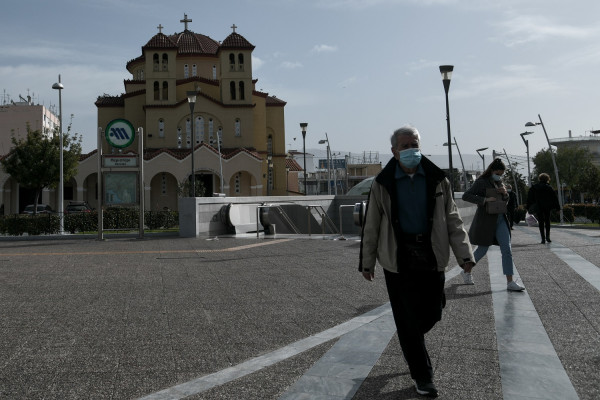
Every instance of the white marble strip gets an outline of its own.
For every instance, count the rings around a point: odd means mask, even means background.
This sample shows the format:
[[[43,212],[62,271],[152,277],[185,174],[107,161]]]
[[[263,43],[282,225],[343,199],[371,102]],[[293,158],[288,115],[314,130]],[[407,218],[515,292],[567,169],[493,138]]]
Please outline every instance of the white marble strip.
[[[508,400],[527,399],[561,400],[578,399],[576,392],[558,357],[527,292],[510,292],[506,290],[506,279],[502,272],[500,249],[492,245],[487,253],[495,320],[495,324],[502,383],[503,397]],[[518,273],[515,267],[515,274],[513,278],[518,278]]]
[[[255,372],[301,353],[328,341],[350,333],[365,326],[387,315],[391,315],[391,309],[388,302],[381,306],[362,315],[319,333],[291,344],[282,348],[258,357],[253,358],[240,364],[160,391],[141,398],[145,400],[166,399],[180,399],[197,394]]]
[[[558,243],[553,242],[550,246],[551,251],[563,261],[569,265],[572,269],[593,286],[600,291],[600,268],[585,259],[570,249]]]

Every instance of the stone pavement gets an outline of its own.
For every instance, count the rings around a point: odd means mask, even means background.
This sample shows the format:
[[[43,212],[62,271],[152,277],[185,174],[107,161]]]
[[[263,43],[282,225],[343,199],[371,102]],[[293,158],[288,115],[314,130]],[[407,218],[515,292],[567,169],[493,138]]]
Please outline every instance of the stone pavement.
[[[114,238],[101,241],[71,237],[0,241],[0,399],[6,399],[318,399],[418,399],[399,348],[380,268],[374,282],[366,282],[357,271],[358,241],[325,240],[321,237],[211,238],[148,237],[144,239]],[[539,245],[537,228],[518,226],[513,233],[513,251],[517,274],[528,290],[523,293],[507,293],[496,247],[474,269],[475,286],[464,286],[455,266],[447,274],[447,305],[441,322],[426,336],[441,399],[600,399],[600,230],[552,229],[553,244]]]

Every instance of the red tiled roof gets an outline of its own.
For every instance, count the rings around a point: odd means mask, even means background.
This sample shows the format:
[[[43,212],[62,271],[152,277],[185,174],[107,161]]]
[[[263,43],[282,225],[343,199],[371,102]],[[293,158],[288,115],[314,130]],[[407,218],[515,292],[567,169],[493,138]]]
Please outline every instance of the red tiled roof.
[[[266,105],[269,106],[284,106],[288,103],[282,100],[281,100],[274,96],[267,96],[266,101]]]
[[[172,48],[176,48],[177,44],[171,40],[173,38],[168,37],[162,33],[158,33],[149,40],[141,49],[161,48],[159,49]]]
[[[219,43],[211,38],[207,36],[186,30],[180,33],[172,35],[168,38],[175,44],[178,49],[178,54],[203,54],[216,55],[219,47]]]
[[[285,162],[286,169],[289,168],[289,171],[303,171],[303,168],[297,163],[295,159],[291,158],[287,158],[286,157]]]
[[[255,47],[241,35],[233,31],[222,43],[220,48],[235,49],[254,49]]]
[[[104,94],[106,95],[98,96],[97,100],[94,104],[98,107],[120,107],[124,106],[124,99],[122,95],[120,96],[111,96]]]

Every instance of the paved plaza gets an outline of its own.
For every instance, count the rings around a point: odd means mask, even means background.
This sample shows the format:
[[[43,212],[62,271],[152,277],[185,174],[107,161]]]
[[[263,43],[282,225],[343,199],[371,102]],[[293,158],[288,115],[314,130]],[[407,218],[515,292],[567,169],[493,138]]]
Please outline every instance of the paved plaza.
[[[317,237],[280,235],[264,238],[148,236],[144,238],[112,238],[102,241],[77,236],[26,240],[0,240],[0,399],[313,399],[414,399],[418,397],[399,348],[381,269],[376,272],[376,281],[367,283],[357,271],[359,244],[355,237],[345,240]],[[447,304],[442,321],[426,336],[441,399],[600,399],[600,230],[554,228],[551,245],[539,245],[539,230],[520,225],[513,232],[513,250],[516,273],[527,289],[524,293],[507,293],[497,246],[474,269],[475,286],[463,285],[458,268],[451,264],[446,277]]]

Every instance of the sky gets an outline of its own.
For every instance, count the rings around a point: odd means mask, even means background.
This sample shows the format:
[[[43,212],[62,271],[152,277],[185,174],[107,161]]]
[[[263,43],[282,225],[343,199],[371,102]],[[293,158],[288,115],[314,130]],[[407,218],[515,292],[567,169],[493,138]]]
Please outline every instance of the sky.
[[[51,88],[61,74],[64,124],[72,123],[72,131],[83,135],[83,151],[88,152],[96,149],[97,111],[94,103],[100,94],[118,95],[124,92],[123,80],[132,78],[125,68],[127,62],[141,55],[141,49],[157,32],[160,23],[166,35],[183,31],[184,12],[192,20],[188,29],[222,42],[232,31],[231,26],[255,46],[252,62],[256,88],[287,102],[285,109],[286,150],[302,150],[301,122],[307,122],[306,149],[323,150],[319,141],[327,136],[333,153],[379,152],[384,161],[391,155],[389,138],[394,130],[408,123],[420,130],[422,151],[447,167],[448,141],[445,95],[439,65],[455,65],[448,95],[451,135],[463,155],[482,168],[475,149],[489,147],[482,153],[489,164],[493,150],[526,159],[526,147],[519,134],[527,130],[535,132],[528,136],[531,157],[549,145],[541,127],[525,128],[525,122],[543,120],[549,139],[591,135],[590,130],[600,129],[600,73],[600,2],[596,0],[379,0],[223,0],[219,1],[141,0],[5,0],[0,18],[0,62],[1,102],[31,95],[36,103],[57,107],[59,93]],[[453,145],[453,166],[460,162]]]

